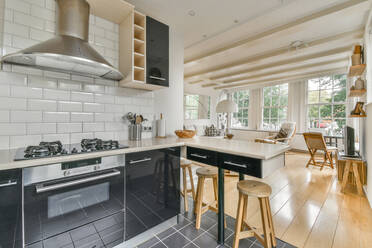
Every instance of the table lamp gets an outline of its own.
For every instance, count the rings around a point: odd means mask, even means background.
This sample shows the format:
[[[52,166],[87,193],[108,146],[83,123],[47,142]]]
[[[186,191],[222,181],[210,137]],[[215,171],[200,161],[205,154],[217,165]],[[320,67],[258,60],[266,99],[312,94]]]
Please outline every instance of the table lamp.
[[[233,113],[238,112],[238,108],[237,104],[234,101],[227,99],[219,102],[216,107],[216,112],[219,113],[225,113],[229,114]],[[228,118],[226,130],[226,134],[228,134],[230,127],[230,123],[231,125],[229,118]]]

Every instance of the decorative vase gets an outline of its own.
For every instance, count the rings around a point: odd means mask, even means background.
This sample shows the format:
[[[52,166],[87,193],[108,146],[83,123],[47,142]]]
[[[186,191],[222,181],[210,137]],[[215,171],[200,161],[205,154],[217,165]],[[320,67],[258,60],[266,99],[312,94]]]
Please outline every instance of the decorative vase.
[[[365,85],[365,83],[363,79],[362,80],[360,76],[355,82],[355,88],[356,90],[360,90],[364,89]]]
[[[352,64],[353,66],[358,65],[362,64],[361,63],[361,54],[353,54],[351,60],[352,58]]]

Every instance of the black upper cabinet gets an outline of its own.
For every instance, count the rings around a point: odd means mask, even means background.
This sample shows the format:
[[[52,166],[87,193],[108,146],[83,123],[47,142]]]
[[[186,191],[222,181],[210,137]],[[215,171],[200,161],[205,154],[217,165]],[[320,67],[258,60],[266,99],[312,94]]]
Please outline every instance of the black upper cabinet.
[[[152,18],[147,16],[146,19],[146,54],[147,58],[146,65],[146,82],[149,84],[159,85],[162,86],[169,87],[169,27],[166,25]]]
[[[0,171],[0,238],[0,248],[18,248],[22,247],[22,179],[22,172],[20,168],[16,170]]]

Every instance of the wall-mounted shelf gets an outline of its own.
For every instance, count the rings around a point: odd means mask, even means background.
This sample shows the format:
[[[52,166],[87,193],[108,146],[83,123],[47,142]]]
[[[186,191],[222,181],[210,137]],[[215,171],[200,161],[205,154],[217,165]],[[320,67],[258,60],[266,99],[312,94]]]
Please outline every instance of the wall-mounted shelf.
[[[367,90],[365,89],[361,89],[363,90],[350,90],[349,97],[362,97],[366,94]]]
[[[352,66],[350,67],[348,77],[352,77],[361,76],[363,74],[366,67],[366,64],[360,64],[362,65],[358,65]]]
[[[363,118],[367,117],[367,115],[349,115],[349,118]]]

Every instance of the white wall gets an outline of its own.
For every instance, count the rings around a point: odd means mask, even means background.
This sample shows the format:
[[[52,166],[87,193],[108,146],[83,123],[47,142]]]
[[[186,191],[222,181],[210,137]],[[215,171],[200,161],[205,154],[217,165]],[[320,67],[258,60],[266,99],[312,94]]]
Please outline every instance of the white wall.
[[[161,106],[162,102],[159,97],[155,98],[153,93],[149,92],[118,87],[118,82],[39,70],[16,66],[5,65],[0,73],[0,149],[16,148],[28,145],[35,145],[42,141],[49,141],[60,140],[64,143],[78,143],[82,138],[127,139],[128,135],[127,124],[120,118],[129,111],[144,114],[147,119],[152,120],[155,112],[154,107]],[[18,0],[6,0],[4,19],[4,45],[2,49],[4,54],[16,51],[55,36],[55,0],[28,1]],[[119,52],[118,47],[119,38],[118,31],[118,25],[97,17],[91,16],[90,23],[89,41],[112,65],[117,65]],[[171,85],[171,90],[176,89],[170,99],[166,93],[160,93],[168,97],[162,97],[168,104],[178,111],[182,103],[182,88],[181,76],[175,77],[172,73],[171,78],[180,83]],[[182,58],[177,60],[171,58],[172,63],[179,63]],[[143,137],[151,137],[151,133],[146,133]],[[170,126],[178,125],[174,120]]]

